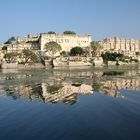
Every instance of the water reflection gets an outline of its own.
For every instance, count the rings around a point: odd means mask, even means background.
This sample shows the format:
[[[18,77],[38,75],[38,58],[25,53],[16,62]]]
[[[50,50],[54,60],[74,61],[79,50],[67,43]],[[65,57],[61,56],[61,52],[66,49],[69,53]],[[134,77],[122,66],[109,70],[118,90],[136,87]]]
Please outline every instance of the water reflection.
[[[42,84],[26,85],[18,85],[13,87],[9,87],[5,88],[6,94],[7,95],[9,95],[13,97],[13,99],[22,98],[26,98],[32,100],[33,100],[37,99],[43,101],[45,103],[56,103],[61,102],[66,103],[73,104],[77,102],[77,95],[80,94],[93,94],[93,90],[92,86],[84,84],[82,84],[79,86],[67,83],[64,83],[60,85],[50,85],[46,83],[40,83]]]
[[[0,79],[1,85],[0,92],[1,94],[5,93],[5,95],[10,96],[14,99],[24,98],[32,101],[33,100],[39,100],[45,103],[56,103],[75,104],[78,100],[78,96],[83,94],[84,95],[92,95],[96,93],[103,94],[116,98],[125,98],[125,96],[120,94],[119,90],[123,89],[128,90],[133,90],[140,91],[140,85],[139,70],[116,71],[105,71],[101,70],[95,71],[90,70],[78,71],[63,71],[59,70],[49,71],[42,70],[38,71],[20,71],[15,73],[11,73],[5,74],[5,72],[1,73],[1,81]]]

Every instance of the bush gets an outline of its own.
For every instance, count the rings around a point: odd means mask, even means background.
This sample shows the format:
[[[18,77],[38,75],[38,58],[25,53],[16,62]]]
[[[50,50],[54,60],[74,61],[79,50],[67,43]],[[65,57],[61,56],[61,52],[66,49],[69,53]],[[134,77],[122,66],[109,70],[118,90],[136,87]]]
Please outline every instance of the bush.
[[[75,56],[84,54],[84,50],[80,47],[75,47],[71,49],[70,54],[71,56]]]
[[[124,55],[119,53],[115,53],[117,52],[113,53],[107,52],[101,55],[104,61],[115,61],[120,60],[125,57],[124,56]]]
[[[69,34],[76,35],[76,33],[72,31],[64,31],[63,34]]]
[[[49,34],[57,34],[53,31],[48,31],[50,32],[46,32]]]

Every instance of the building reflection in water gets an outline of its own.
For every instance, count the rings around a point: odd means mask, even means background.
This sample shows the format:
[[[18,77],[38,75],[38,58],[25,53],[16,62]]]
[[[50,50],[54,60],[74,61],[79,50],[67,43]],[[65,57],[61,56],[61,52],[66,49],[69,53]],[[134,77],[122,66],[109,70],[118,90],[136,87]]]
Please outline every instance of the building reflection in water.
[[[122,98],[124,97],[117,91],[123,89],[140,91],[140,80],[137,76],[139,73],[135,71],[121,72],[115,72],[117,71],[111,72],[104,72],[100,71],[90,72],[67,72],[53,71],[51,75],[45,79],[42,80],[41,83],[33,82],[30,84],[19,83],[12,86],[1,86],[1,90],[3,94],[3,90],[4,88],[6,94],[11,96],[15,99],[20,98],[25,98],[31,100],[39,100],[45,103],[59,103],[72,104],[76,103],[78,99],[78,95],[84,94],[89,95],[91,95],[95,93],[103,93],[109,96]],[[23,77],[23,73],[22,76],[20,77]]]

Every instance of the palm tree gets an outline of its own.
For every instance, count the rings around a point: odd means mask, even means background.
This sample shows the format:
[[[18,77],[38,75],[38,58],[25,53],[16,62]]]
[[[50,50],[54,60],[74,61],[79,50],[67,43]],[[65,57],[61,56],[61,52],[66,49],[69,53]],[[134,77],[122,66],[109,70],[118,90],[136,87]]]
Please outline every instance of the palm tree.
[[[91,43],[92,55],[95,56],[97,52],[98,51],[102,48],[100,44],[99,43],[99,42],[92,41]]]

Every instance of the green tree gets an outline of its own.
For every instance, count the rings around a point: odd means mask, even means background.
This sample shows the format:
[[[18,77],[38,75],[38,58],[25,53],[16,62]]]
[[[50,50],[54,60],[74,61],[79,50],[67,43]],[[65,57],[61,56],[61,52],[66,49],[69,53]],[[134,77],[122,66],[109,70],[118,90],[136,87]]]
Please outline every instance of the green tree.
[[[46,32],[49,34],[57,34],[53,31],[48,31],[50,32]]]
[[[7,46],[3,46],[2,49],[2,50],[4,54],[7,53]]]
[[[39,62],[40,60],[38,56],[32,51],[28,49],[24,49],[22,52],[22,56],[25,60],[25,63],[31,62],[29,61],[36,63],[34,62]]]
[[[5,59],[7,63],[11,63],[11,62],[15,61],[17,55],[15,54],[17,53],[6,53],[4,56]]]
[[[104,61],[104,62],[111,61],[115,61],[122,60],[124,57],[124,55],[119,53],[115,53],[117,52],[113,53],[107,52],[101,55]]]
[[[62,51],[60,54],[63,56],[66,56],[67,54],[67,52],[66,51]]]
[[[12,37],[7,40],[4,44],[11,44],[15,42],[16,40],[16,38],[12,36]]]
[[[137,52],[135,53],[137,57],[138,56],[140,55],[140,52]]]
[[[84,54],[84,50],[80,47],[75,47],[70,50],[70,54],[71,56],[75,56]]]
[[[50,55],[51,59],[53,59],[55,54],[58,52],[60,52],[62,49],[60,45],[56,42],[53,41],[45,44],[45,48],[46,52]]]
[[[64,31],[63,34],[69,34],[76,35],[76,33],[72,31]]]
[[[101,44],[100,46],[99,42],[92,41],[91,43],[92,55],[95,56],[96,56],[96,54],[97,50],[101,49]]]

